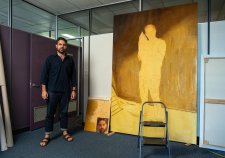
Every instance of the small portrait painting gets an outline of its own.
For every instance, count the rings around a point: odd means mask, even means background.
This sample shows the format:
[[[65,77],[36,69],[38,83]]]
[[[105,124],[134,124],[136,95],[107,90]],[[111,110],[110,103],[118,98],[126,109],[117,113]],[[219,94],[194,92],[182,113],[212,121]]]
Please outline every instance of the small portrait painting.
[[[97,121],[96,132],[103,134],[107,134],[108,132],[108,118],[99,118],[98,116]]]

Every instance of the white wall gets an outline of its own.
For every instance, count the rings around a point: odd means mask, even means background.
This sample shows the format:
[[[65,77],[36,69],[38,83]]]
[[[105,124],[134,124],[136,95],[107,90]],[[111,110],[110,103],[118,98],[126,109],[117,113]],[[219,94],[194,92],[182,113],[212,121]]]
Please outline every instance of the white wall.
[[[113,33],[108,33],[110,34],[92,35],[90,41],[90,90],[89,98],[104,99],[109,99],[111,98],[111,94],[112,72],[112,65],[113,37]],[[85,37],[84,42],[84,65],[85,63],[84,70],[85,74],[84,81],[85,88],[84,105],[84,121],[85,119],[88,96],[87,92],[88,88],[87,89],[88,81],[88,37]]]
[[[91,49],[90,58],[90,96],[88,97],[95,98],[111,98],[111,93],[112,73],[112,52],[113,46],[112,48],[113,42],[113,34],[111,33],[109,34],[104,34],[91,36],[91,44],[90,51]]]

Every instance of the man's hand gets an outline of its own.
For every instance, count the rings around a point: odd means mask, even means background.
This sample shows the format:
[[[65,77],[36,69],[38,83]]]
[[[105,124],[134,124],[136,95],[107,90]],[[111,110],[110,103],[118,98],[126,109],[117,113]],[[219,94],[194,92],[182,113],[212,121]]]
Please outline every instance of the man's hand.
[[[48,94],[46,89],[46,85],[42,84],[41,88],[42,90],[42,94],[41,94],[43,99],[46,100],[48,99]]]
[[[46,90],[42,90],[42,98],[45,100],[49,99],[48,98],[48,94]]]
[[[71,100],[75,100],[76,98],[76,91],[73,90],[71,93]]]

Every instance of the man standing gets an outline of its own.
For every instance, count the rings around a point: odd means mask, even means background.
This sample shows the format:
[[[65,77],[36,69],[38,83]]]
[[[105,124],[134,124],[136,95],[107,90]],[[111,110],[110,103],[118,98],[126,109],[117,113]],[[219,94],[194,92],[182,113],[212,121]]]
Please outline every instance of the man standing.
[[[61,37],[59,37],[56,42],[56,49],[57,53],[49,56],[46,60],[43,69],[41,76],[41,81],[42,97],[47,103],[47,113],[45,121],[45,134],[44,138],[40,142],[40,146],[45,146],[49,143],[50,137],[51,132],[53,131],[54,117],[56,111],[57,105],[59,105],[60,113],[60,126],[63,133],[63,137],[69,142],[74,139],[69,135],[67,130],[68,124],[68,107],[70,99],[74,100],[76,97],[76,71],[74,63],[73,58],[66,54],[67,44],[67,40]]]

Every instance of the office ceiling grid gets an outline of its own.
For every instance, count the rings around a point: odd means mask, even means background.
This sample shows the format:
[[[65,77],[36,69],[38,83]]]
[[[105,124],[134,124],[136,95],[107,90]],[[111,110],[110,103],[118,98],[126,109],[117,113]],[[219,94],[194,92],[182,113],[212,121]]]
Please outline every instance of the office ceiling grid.
[[[64,15],[59,17],[65,20],[68,20],[67,28],[72,27],[73,24],[79,25],[84,28],[88,29],[88,10],[85,9],[98,7],[100,8],[92,9],[93,14],[92,25],[93,31],[97,33],[102,33],[112,31],[113,21],[113,16],[115,15],[138,11],[139,5],[139,0],[126,0],[127,3],[124,3],[113,5],[109,5],[125,1],[123,0],[37,0],[13,0],[13,24],[19,29],[25,29],[30,32],[36,33],[44,31],[55,30],[55,15]],[[207,0],[143,0],[143,9],[145,10],[168,7],[182,4],[186,4],[198,2],[199,9],[198,10],[199,22],[206,22],[208,17],[207,16]],[[225,20],[225,0],[211,0],[211,12],[212,10],[211,19],[212,21]],[[0,24],[7,25],[8,13],[8,0],[0,0]],[[99,6],[108,5],[110,6],[104,7],[99,7]],[[33,4],[32,8],[29,4]],[[84,11],[78,12],[83,9]],[[72,13],[70,14],[66,14],[64,13]],[[38,9],[40,8],[44,10]],[[34,7],[35,6],[39,8]]]

